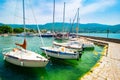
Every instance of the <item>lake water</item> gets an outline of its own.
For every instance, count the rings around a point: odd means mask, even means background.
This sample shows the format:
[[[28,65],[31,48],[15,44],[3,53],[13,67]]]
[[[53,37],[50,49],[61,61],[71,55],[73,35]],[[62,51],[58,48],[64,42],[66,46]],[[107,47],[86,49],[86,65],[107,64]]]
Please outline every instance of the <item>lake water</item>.
[[[107,38],[107,33],[79,33],[80,35],[93,36],[98,37],[102,37]],[[109,33],[108,36],[108,38],[120,39],[120,33]]]
[[[77,80],[83,75],[91,69],[91,67],[93,67],[100,58],[101,54],[100,55],[101,51],[102,53],[103,47],[99,46],[96,45],[94,50],[89,50],[91,51],[85,50],[87,51],[82,52],[82,55],[79,61],[75,60],[68,60],[52,59],[45,68],[28,68],[16,66],[12,64],[10,64],[4,61],[3,58],[2,49],[11,47],[9,48],[17,47],[14,44],[15,42],[20,43],[24,42],[23,41],[23,37],[7,36],[9,37],[0,37],[0,80]],[[25,39],[27,39],[27,43],[28,45],[27,49],[30,50],[37,52],[39,54],[41,54],[40,45],[41,47],[41,42],[39,37],[29,37]],[[45,46],[51,46],[52,44],[53,38],[43,38],[44,42],[45,42]],[[95,52],[98,52],[98,54],[95,54]]]

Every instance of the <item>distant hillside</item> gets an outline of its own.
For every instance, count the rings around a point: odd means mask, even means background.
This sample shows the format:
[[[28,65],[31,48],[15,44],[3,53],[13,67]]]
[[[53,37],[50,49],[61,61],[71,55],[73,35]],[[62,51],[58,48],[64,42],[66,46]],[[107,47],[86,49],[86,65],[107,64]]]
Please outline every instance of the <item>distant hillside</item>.
[[[93,32],[91,33],[96,32],[103,33],[107,32],[108,28],[110,32],[115,33],[120,33],[120,24],[116,25],[107,25],[94,23],[90,23],[88,24],[79,24],[79,32],[83,32],[81,33],[85,32],[83,33],[89,32]],[[54,29],[55,32],[56,31],[63,31],[63,24],[61,23],[55,23],[54,26],[54,28],[52,27],[53,25],[52,23],[46,23],[48,24],[40,25],[39,26],[40,29],[45,29],[50,30]],[[64,26],[64,31],[76,32],[76,25],[78,24],[73,24],[73,25],[72,27],[70,23],[65,23]],[[19,27],[23,27],[23,25],[19,24],[8,24],[14,28]],[[26,25],[26,28],[35,29],[37,29],[36,25]]]
[[[0,23],[0,26],[4,24]]]

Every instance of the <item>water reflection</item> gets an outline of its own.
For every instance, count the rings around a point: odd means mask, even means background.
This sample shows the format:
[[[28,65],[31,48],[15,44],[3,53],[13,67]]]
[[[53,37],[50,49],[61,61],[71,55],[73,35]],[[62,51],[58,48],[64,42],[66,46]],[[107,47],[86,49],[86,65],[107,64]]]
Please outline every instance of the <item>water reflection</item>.
[[[44,78],[47,73],[46,70],[46,68],[34,68],[22,67],[15,65],[12,64],[5,61],[4,64],[4,71],[2,72],[6,72],[2,74],[2,79],[8,80],[12,80],[16,79],[21,80],[39,80],[41,77],[41,79]]]

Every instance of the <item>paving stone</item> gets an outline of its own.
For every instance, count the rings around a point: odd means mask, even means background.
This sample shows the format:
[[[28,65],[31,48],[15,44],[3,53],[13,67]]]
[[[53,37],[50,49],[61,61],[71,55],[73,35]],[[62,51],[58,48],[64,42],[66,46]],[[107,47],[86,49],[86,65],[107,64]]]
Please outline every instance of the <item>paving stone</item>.
[[[93,68],[93,71],[90,75],[86,76],[85,77],[83,80],[92,80],[90,79],[95,80],[120,80],[120,44],[116,43],[108,42],[99,40],[91,39],[92,40],[99,41],[100,42],[104,42],[109,44],[108,51],[108,52],[107,56],[103,56],[99,62],[100,64],[97,68],[96,66],[94,70]]]

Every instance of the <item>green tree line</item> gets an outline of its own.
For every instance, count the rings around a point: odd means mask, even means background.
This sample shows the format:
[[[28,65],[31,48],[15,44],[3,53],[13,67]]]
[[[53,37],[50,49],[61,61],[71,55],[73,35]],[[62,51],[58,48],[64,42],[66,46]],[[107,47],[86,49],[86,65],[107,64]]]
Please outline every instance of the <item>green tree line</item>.
[[[24,29],[22,28],[12,28],[11,26],[7,25],[1,25],[0,28],[0,34],[9,33],[20,33],[24,32]],[[36,31],[32,29],[26,29],[26,32],[31,32],[35,33]]]

